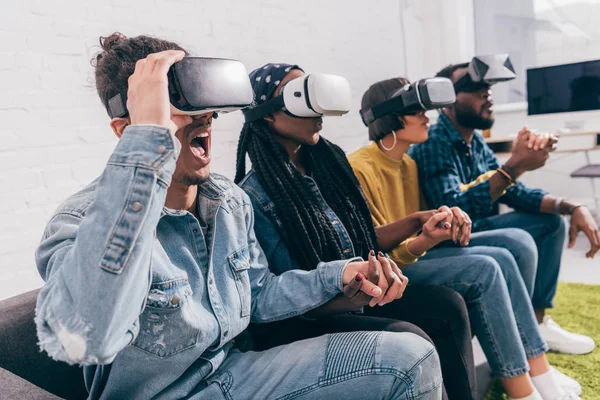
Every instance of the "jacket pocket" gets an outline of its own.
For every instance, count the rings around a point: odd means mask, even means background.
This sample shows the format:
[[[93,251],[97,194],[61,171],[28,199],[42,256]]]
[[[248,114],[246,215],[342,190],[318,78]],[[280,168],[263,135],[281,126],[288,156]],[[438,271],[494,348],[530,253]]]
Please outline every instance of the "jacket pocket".
[[[228,261],[231,268],[240,299],[241,313],[241,318],[250,316],[251,306],[251,291],[248,271],[250,267],[249,252],[248,247],[244,246],[230,255],[229,254]]]
[[[140,318],[140,329],[133,346],[158,357],[165,358],[193,347],[197,344],[199,334],[198,321],[194,321],[191,300],[192,291],[186,277],[151,284],[145,307]]]

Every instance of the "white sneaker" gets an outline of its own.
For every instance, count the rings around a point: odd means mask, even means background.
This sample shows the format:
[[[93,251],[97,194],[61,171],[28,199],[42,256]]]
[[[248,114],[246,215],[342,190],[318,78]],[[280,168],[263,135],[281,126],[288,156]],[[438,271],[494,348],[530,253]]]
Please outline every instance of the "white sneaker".
[[[534,389],[534,392],[530,395],[524,398],[517,399],[510,397],[507,398],[510,400],[546,400],[542,398],[538,391]]]
[[[592,338],[579,334],[569,332],[559,326],[550,316],[546,315],[539,327],[542,337],[546,342],[551,350],[568,354],[586,354],[592,352],[595,347],[595,343]]]
[[[553,367],[550,367],[553,373],[554,378],[560,387],[566,392],[572,393],[578,396],[582,395],[582,389],[580,384],[574,379],[570,377]]]
[[[581,400],[581,397],[572,393],[562,392],[564,393],[559,394],[551,399],[548,400]]]

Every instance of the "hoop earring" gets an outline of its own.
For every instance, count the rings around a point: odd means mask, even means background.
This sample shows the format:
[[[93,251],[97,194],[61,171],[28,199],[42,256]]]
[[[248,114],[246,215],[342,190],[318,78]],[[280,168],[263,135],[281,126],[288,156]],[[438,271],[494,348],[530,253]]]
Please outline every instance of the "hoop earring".
[[[397,139],[396,134],[393,130],[391,133],[393,134],[394,139],[392,147],[390,148],[385,147],[383,143],[383,139],[380,140],[379,143],[382,148],[387,151],[389,151],[393,150],[397,143]]]

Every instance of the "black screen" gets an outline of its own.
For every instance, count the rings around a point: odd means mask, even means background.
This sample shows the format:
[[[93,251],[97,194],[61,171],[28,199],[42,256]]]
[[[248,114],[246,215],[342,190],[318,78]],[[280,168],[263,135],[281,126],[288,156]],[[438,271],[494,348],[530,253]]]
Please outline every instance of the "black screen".
[[[600,109],[600,60],[540,68],[527,69],[527,86],[528,114],[532,115],[593,110]]]

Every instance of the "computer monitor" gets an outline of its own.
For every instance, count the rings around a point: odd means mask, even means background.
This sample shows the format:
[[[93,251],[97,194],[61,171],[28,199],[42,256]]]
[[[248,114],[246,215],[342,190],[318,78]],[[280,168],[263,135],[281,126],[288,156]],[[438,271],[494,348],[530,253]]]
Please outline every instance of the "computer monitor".
[[[568,64],[539,68],[532,68],[527,70],[527,87],[528,115],[533,115],[583,111],[596,110],[600,109],[600,60],[591,61]]]

